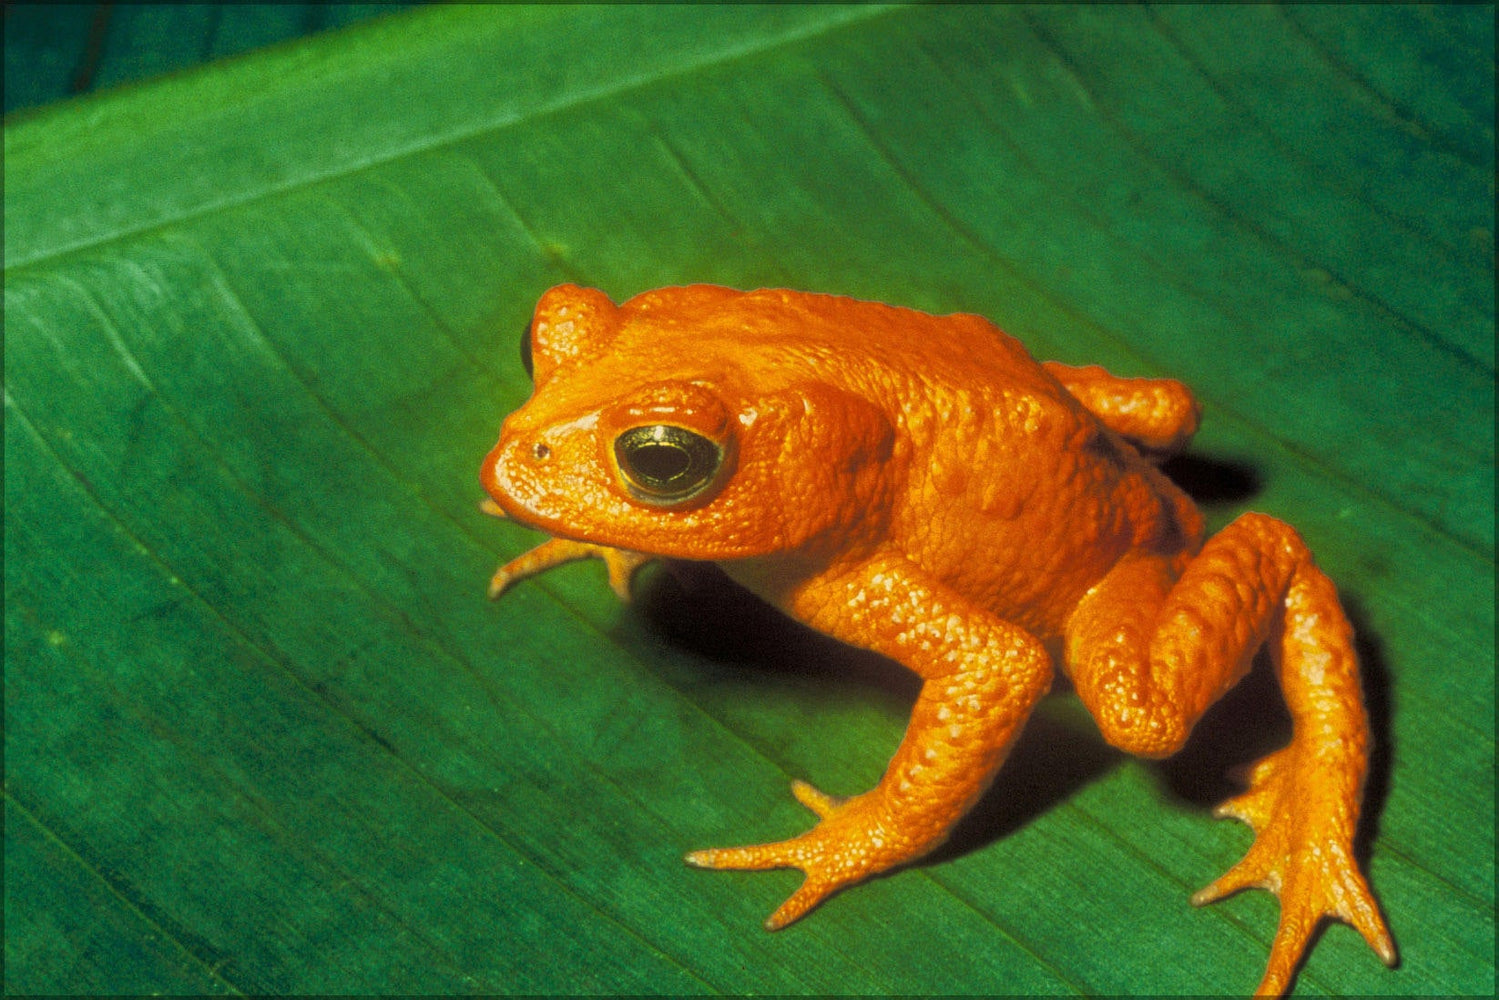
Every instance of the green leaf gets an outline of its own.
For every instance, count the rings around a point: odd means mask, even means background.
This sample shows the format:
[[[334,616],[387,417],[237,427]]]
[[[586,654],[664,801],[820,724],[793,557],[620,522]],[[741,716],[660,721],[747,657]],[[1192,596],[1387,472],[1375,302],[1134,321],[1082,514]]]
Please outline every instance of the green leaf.
[[[1248,847],[1248,830],[1207,816],[1224,768],[1282,740],[1263,682],[1209,717],[1184,761],[1150,766],[1108,752],[1070,694],[1047,702],[979,814],[941,858],[842,894],[795,927],[771,936],[758,923],[796,885],[797,873],[702,873],[681,865],[686,849],[790,836],[811,822],[786,791],[793,776],[848,794],[876,781],[904,725],[913,688],[900,674],[789,627],[711,580],[650,575],[633,607],[618,607],[594,565],[567,566],[487,604],[487,574],[537,536],[478,513],[476,470],[504,415],[528,394],[515,345],[537,296],[553,282],[579,280],[620,299],[660,284],[786,285],[991,317],[1045,356],[1185,379],[1208,405],[1194,455],[1215,525],[1252,505],[1298,525],[1356,613],[1378,749],[1370,789],[1368,868],[1404,957],[1392,973],[1343,925],[1322,934],[1296,985],[1299,993],[1493,993],[1493,9],[1463,6],[455,6],[422,10],[44,111],[7,124],[5,140],[6,971],[7,992],[340,992],[1200,993],[1248,990],[1263,966],[1277,911],[1263,892],[1193,911],[1185,900]]]
[[[5,8],[5,64],[4,106],[6,114],[83,93],[192,67],[209,59],[222,58],[413,5],[389,1],[375,4],[325,3],[227,4],[205,3],[139,4],[91,3],[6,3]]]

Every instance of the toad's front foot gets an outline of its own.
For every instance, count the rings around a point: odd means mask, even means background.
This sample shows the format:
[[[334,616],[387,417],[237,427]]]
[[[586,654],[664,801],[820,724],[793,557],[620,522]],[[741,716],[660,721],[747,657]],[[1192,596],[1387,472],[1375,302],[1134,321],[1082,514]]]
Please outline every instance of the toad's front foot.
[[[589,558],[598,558],[605,563],[610,587],[621,601],[628,602],[630,598],[630,583],[636,570],[651,559],[649,555],[616,548],[558,538],[552,538],[503,565],[493,574],[488,589],[488,597],[496,600],[515,582],[538,574],[563,563]],[[506,518],[504,511],[490,498],[480,502],[480,512],[502,519]]]
[[[777,930],[795,921],[832,894],[867,877],[913,859],[935,846],[900,834],[878,790],[846,799],[826,795],[804,781],[797,781],[792,784],[793,795],[822,819],[815,827],[803,835],[784,841],[745,847],[699,850],[686,855],[686,861],[694,866],[713,869],[759,870],[781,868],[799,868],[807,875],[804,883],[765,922],[766,929]]]
[[[1353,925],[1388,966],[1396,963],[1395,946],[1368,885],[1352,855],[1352,820],[1325,791],[1317,761],[1299,762],[1294,745],[1259,761],[1251,770],[1249,791],[1221,804],[1215,813],[1240,819],[1253,826],[1257,837],[1245,857],[1219,879],[1192,896],[1195,906],[1209,903],[1245,888],[1264,888],[1278,895],[1282,911],[1265,975],[1255,994],[1278,996],[1288,991],[1298,963],[1313,931],[1324,917],[1335,917]]]

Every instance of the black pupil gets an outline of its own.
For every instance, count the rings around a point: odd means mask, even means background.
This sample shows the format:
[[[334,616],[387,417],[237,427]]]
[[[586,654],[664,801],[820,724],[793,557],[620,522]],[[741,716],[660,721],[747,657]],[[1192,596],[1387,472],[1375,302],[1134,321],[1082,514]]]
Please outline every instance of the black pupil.
[[[691,457],[681,447],[666,443],[648,443],[636,446],[630,455],[630,461],[635,471],[643,478],[665,484],[685,473],[691,464]]]
[[[636,427],[623,432],[615,441],[615,455],[620,469],[637,497],[669,505],[689,498],[699,493],[713,481],[723,459],[722,448],[708,438],[681,427],[661,424]]]

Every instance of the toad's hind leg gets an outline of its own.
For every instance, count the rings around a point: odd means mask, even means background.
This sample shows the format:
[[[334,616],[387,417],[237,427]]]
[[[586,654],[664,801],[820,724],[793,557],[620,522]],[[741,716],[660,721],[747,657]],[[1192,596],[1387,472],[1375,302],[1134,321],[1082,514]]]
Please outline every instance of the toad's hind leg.
[[[1126,378],[1115,376],[1099,366],[1075,367],[1049,361],[1042,366],[1107,427],[1127,440],[1152,462],[1159,463],[1183,449],[1199,427],[1201,406],[1186,386],[1172,379]]]
[[[1281,899],[1281,917],[1259,994],[1280,995],[1287,990],[1315,925],[1329,915],[1352,924],[1387,964],[1396,960],[1393,942],[1352,852],[1366,769],[1369,738],[1349,624],[1330,581],[1315,565],[1304,543],[1291,527],[1264,515],[1246,514],[1215,536],[1183,567],[1145,555],[1124,561],[1081,602],[1067,627],[1067,659],[1077,690],[1110,742],[1134,753],[1164,757],[1179,747],[1202,712],[1246,672],[1257,648],[1269,641],[1281,687],[1294,724],[1290,745],[1253,766],[1248,792],[1223,804],[1217,814],[1240,818],[1255,828],[1256,840],[1244,859],[1192,900],[1201,905],[1248,886],[1269,889]]]

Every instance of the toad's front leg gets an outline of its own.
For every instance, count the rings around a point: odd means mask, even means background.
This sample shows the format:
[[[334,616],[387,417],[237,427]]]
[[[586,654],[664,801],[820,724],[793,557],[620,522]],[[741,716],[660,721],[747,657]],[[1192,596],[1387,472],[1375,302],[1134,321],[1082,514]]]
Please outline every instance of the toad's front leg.
[[[791,923],[838,889],[922,856],[942,843],[955,823],[984,792],[1051,677],[1050,657],[1035,638],[946,590],[905,560],[887,559],[865,564],[849,574],[805,586],[777,602],[810,625],[846,642],[889,656],[914,670],[925,680],[904,738],[876,788],[845,800],[827,796],[801,781],[792,785],[795,796],[821,818],[811,831],[790,840],[748,847],[701,850],[687,856],[688,863],[712,869],[799,868],[807,874],[804,883],[765,923],[773,930]]]
[[[516,582],[539,574],[558,565],[587,558],[598,558],[605,564],[610,587],[621,601],[630,601],[630,583],[636,571],[653,557],[644,554],[616,548],[558,538],[551,538],[501,566],[492,576],[488,589],[488,597],[498,599]],[[486,498],[480,504],[480,511],[496,518],[506,519],[505,513],[493,500]]]

